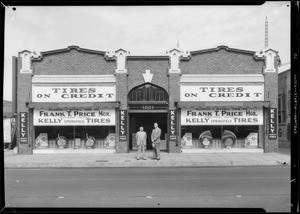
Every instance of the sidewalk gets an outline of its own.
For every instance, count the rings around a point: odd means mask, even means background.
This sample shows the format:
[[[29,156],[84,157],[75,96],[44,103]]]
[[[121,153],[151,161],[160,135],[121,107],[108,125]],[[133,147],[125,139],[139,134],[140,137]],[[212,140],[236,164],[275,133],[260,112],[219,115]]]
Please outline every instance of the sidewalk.
[[[76,168],[93,167],[97,168],[102,167],[200,167],[223,166],[267,166],[290,165],[290,156],[285,150],[285,153],[208,153],[204,154],[172,153],[167,153],[161,152],[161,161],[151,160],[152,152],[150,151],[146,152],[147,160],[136,160],[136,153],[114,154],[44,154],[22,155],[15,155],[12,150],[4,150],[4,160],[5,168]]]

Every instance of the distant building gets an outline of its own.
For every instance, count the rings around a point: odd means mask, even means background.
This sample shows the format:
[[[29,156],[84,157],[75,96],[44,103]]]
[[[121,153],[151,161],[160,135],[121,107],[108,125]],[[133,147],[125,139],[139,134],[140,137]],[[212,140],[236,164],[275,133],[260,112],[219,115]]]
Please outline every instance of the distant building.
[[[291,77],[290,64],[287,64],[282,66],[279,70],[278,79],[278,131],[279,147],[290,147],[290,136],[291,128],[290,130],[291,116],[291,107],[290,109],[291,104],[290,99],[291,101]]]
[[[13,142],[14,138],[14,127],[13,129],[15,118],[14,120],[13,106],[13,102],[5,100],[3,100],[3,127],[4,145],[5,149],[7,147]]]

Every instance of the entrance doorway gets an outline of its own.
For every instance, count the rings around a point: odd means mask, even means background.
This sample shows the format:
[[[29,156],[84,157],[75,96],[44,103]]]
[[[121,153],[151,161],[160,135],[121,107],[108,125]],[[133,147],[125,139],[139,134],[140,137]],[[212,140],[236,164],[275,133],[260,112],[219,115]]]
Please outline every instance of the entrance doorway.
[[[129,136],[130,140],[129,147],[130,150],[137,150],[135,139],[134,140],[135,133],[139,131],[140,126],[143,126],[144,130],[147,134],[147,140],[146,147],[147,151],[152,149],[151,135],[152,131],[154,128],[154,123],[158,123],[158,125],[161,130],[161,137],[160,150],[163,151],[167,151],[167,139],[168,139],[167,135],[168,131],[167,126],[167,119],[168,113],[129,113]]]

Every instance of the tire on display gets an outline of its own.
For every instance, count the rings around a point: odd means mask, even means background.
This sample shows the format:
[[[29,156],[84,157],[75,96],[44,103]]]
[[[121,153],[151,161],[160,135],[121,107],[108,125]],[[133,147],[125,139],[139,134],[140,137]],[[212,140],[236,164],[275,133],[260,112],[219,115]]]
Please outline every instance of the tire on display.
[[[67,138],[63,136],[59,136],[56,140],[56,144],[58,147],[58,148],[62,149],[67,147]]]
[[[234,138],[229,136],[230,137],[226,137],[224,140],[224,144],[226,148],[231,148],[235,142],[235,139]]]

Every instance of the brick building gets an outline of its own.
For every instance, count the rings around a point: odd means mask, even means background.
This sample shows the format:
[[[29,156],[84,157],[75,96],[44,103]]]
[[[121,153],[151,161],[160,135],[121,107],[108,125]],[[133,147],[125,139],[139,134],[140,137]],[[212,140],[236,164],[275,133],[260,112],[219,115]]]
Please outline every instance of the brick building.
[[[290,66],[289,64],[286,66],[281,66],[278,75],[278,131],[279,147],[290,147],[291,135],[290,122],[291,124],[291,75]]]
[[[97,51],[70,46],[64,49],[55,50],[38,53],[26,50],[19,53],[18,57],[13,57],[13,72],[16,72],[16,93],[18,120],[17,140],[20,154],[30,154],[45,151],[57,152],[68,151],[125,153],[137,149],[134,137],[141,125],[148,134],[147,149],[151,149],[150,137],[154,122],[157,122],[162,130],[161,150],[168,152],[273,152],[278,150],[277,127],[277,103],[278,91],[277,52],[271,49],[257,52],[230,48],[226,46],[219,46],[215,48],[188,52],[175,48],[159,56],[134,56],[122,49],[112,52]]]

